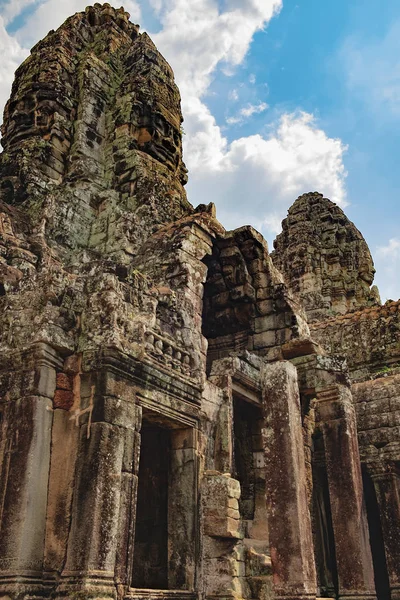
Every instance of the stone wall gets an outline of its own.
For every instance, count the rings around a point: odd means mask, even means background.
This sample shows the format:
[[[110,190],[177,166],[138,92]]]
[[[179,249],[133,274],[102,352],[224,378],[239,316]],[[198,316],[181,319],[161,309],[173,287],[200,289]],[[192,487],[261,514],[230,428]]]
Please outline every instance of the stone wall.
[[[364,380],[377,373],[388,372],[393,368],[398,366],[400,358],[400,343],[399,339],[400,321],[400,302],[396,302],[388,302],[382,306],[377,306],[351,312],[341,316],[324,320],[318,323],[313,323],[311,327],[312,335],[329,353],[345,355],[354,381]]]
[[[352,388],[354,400],[356,403],[358,434],[360,445],[364,452],[371,446],[380,449],[389,446],[398,451],[400,444],[400,376],[397,369],[388,373],[382,374],[371,380],[354,384]]]
[[[72,17],[38,44],[18,71],[4,116],[0,182],[0,600],[46,598],[103,599],[305,600],[325,596],[387,599],[382,590],[398,600],[400,548],[389,532],[400,522],[398,482],[398,303],[380,306],[372,284],[373,263],[362,236],[340,209],[316,193],[300,197],[290,211],[271,258],[265,239],[250,226],[227,232],[217,220],[213,204],[191,207],[185,196],[186,170],[183,162],[180,99],[170,66],[124,10],[98,4]],[[381,529],[368,534],[373,514]],[[372,484],[364,494],[362,479]],[[377,573],[381,564],[386,582]]]
[[[242,227],[217,238],[213,245],[212,254],[204,259],[208,268],[204,296],[203,319],[203,332],[209,343],[209,361],[227,356],[230,352],[248,350],[267,356],[270,361],[282,357],[281,346],[294,339],[309,339],[309,330],[302,307],[292,295],[283,281],[281,274],[274,267],[268,252],[267,244],[260,234],[250,227]]]

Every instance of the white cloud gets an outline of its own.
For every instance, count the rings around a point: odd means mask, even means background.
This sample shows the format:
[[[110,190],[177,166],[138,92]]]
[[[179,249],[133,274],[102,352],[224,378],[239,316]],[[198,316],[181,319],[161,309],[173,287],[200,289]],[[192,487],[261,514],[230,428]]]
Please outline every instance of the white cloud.
[[[377,270],[377,283],[380,289],[381,297],[383,301],[390,299],[397,299],[399,292],[398,287],[399,289],[400,255],[400,238],[391,238],[386,246],[379,246],[375,253],[375,266]]]
[[[158,16],[161,14],[163,7],[163,0],[148,0],[150,6],[153,10],[156,15]]]
[[[254,114],[258,114],[264,112],[267,108],[268,110],[268,106],[265,102],[261,102],[257,105],[253,105],[249,104],[248,106],[241,109],[240,114],[245,117],[250,117]]]
[[[27,8],[34,5],[39,3],[41,0],[7,0],[4,4],[1,10],[3,19],[6,26],[10,23]]]
[[[197,160],[189,185],[189,197],[195,204],[213,201],[217,206],[218,217],[226,227],[232,228],[245,224],[252,224],[266,234],[276,234],[280,229],[280,222],[285,215],[287,209],[299,194],[304,192],[318,190],[338,204],[346,206],[345,180],[346,174],[343,164],[343,155],[347,148],[340,140],[329,138],[323,130],[319,129],[312,115],[303,112],[296,114],[284,114],[276,127],[267,138],[257,135],[236,139],[229,145],[220,142],[214,153],[210,152],[203,161]]]
[[[3,17],[0,15],[0,54],[2,58],[0,62],[0,109],[1,113],[0,122],[1,122],[2,112],[5,104],[10,95],[11,87],[14,76],[14,72],[19,65],[26,57],[29,53],[29,51],[21,47],[17,41],[11,36],[7,32],[4,25]]]
[[[197,0],[189,5],[185,0],[164,0],[164,10],[162,18],[163,31],[153,37],[158,47],[173,67],[182,95],[182,103],[185,120],[184,157],[189,169],[189,198],[194,205],[211,201],[216,203],[219,217],[225,226],[232,228],[248,222],[265,231],[276,230],[288,207],[301,192],[317,189],[338,203],[345,204],[345,170],[343,164],[343,155],[346,149],[340,140],[330,138],[319,128],[310,114],[283,115],[268,138],[258,135],[240,138],[229,144],[203,99],[218,67],[224,66],[229,70],[243,61],[255,32],[265,27],[274,14],[281,8],[281,0],[230,0],[225,3],[225,10],[221,13],[215,0]],[[245,106],[236,118],[242,120],[267,109],[266,103]]]
[[[221,11],[216,0],[195,0],[189,3],[185,0],[164,0],[161,20],[163,28],[161,32],[152,36],[159,49],[173,66],[176,78],[184,99],[189,96],[201,97],[206,91],[217,66],[237,66],[243,61],[255,32],[262,29],[282,6],[282,0],[226,0],[225,10]]]
[[[358,99],[383,119],[390,117],[400,117],[400,20],[393,22],[383,39],[376,39],[351,37],[346,40],[341,50],[341,59],[346,75],[346,82],[351,92],[357,95]]]
[[[400,258],[400,240],[396,238],[391,238],[387,246],[382,246],[377,248],[377,254],[385,258]]]
[[[183,112],[185,119],[184,129],[187,134],[184,139],[185,158],[192,177],[197,168],[206,169],[209,164],[220,164],[227,148],[227,144],[215,119],[203,101],[217,68],[224,65],[229,68],[241,64],[248,50],[255,31],[262,29],[281,7],[282,0],[227,0],[222,12],[216,0],[199,0],[189,3],[185,0],[164,0],[161,19],[162,31],[152,36],[157,46],[173,67],[176,79],[181,91]]]
[[[239,99],[239,95],[237,89],[233,89],[229,92],[228,97],[229,99],[233,101],[237,101]]]
[[[255,105],[249,104],[241,109],[236,117],[230,117],[225,120],[229,124],[236,124],[244,122],[247,119],[251,117],[256,114],[260,114],[269,108],[268,104],[264,102],[260,102],[259,104]]]

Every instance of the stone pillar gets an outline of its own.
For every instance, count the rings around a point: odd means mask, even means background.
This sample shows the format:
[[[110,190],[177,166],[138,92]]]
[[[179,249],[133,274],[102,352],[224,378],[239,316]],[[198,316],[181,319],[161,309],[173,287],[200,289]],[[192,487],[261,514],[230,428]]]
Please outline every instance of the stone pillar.
[[[133,547],[140,440],[141,409],[135,403],[135,395],[133,389],[108,372],[99,375],[95,386],[86,385],[85,380],[94,381],[96,377],[84,376],[82,383],[82,410],[75,416],[81,420],[80,435],[71,523],[66,561],[55,597],[90,597],[113,598],[123,595],[123,591],[130,583]],[[83,397],[85,387],[92,389],[89,401]]]
[[[67,559],[62,575],[63,580],[59,590],[61,596],[68,588],[68,597],[72,592],[76,595],[83,594],[105,597],[115,597],[114,575],[121,489],[121,478],[124,443],[123,435],[119,428],[106,423],[92,423],[90,436],[87,440],[87,425],[81,425],[79,455],[76,474],[71,529],[69,537]]]
[[[374,574],[369,539],[369,535],[363,489],[357,434],[355,411],[350,390],[346,385],[339,384],[317,390],[316,414],[318,423],[323,433],[328,481],[337,564],[339,598],[350,598],[367,599],[375,596]]]
[[[19,357],[15,356],[15,366],[21,370],[0,374],[0,387],[5,399],[0,437],[0,592],[11,598],[33,594],[43,587],[43,564],[48,484],[50,464],[51,434],[53,416],[52,407],[56,378],[56,366],[62,364],[54,350],[44,344],[39,344],[28,353]]]
[[[316,576],[310,514],[307,494],[304,447],[299,394],[296,368],[288,361],[271,364],[263,364],[261,372],[262,399],[265,422],[264,438],[266,473],[267,502],[268,506],[270,547],[276,596],[292,599],[316,598]]]
[[[43,543],[45,527],[47,494],[47,485],[50,457],[51,425],[52,421],[51,400],[35,396],[17,400],[8,406],[5,416],[8,422],[7,432],[8,444],[5,450],[3,469],[4,483],[1,522],[0,573],[6,572],[10,574],[31,575],[35,573],[41,575],[43,560]]]
[[[196,452],[197,438],[195,429],[191,428],[171,430],[171,459],[168,490],[168,588],[175,589],[195,590],[195,568],[197,544],[196,533],[198,482],[197,456]]]
[[[377,468],[369,466],[368,470],[373,481],[379,508],[381,524],[391,596],[391,600],[400,600],[400,479],[398,471],[393,463],[387,463]]]
[[[203,570],[204,596],[210,600],[219,598],[223,600],[230,599],[245,598],[244,585],[245,570],[244,554],[241,550],[238,542],[243,538],[239,513],[240,483],[228,474],[223,474],[216,471],[205,471],[201,488],[202,507],[203,555]]]

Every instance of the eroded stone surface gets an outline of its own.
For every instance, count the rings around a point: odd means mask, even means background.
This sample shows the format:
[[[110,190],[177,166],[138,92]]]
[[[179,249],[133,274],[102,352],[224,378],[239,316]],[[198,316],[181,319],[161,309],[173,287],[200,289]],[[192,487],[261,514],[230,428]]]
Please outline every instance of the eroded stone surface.
[[[375,271],[371,255],[364,238],[339,207],[316,192],[300,196],[289,209],[287,218],[282,222],[283,232],[276,237],[272,257],[275,265],[283,274],[291,290],[300,296],[310,321],[322,320],[327,316],[345,313],[352,309],[377,304],[376,292],[371,289]]]
[[[371,286],[374,266],[364,239],[339,208],[316,193],[300,197],[291,208],[271,258],[264,238],[250,226],[227,232],[217,220],[213,204],[192,208],[185,195],[186,170],[182,158],[180,97],[169,65],[123,9],[98,4],[74,15],[37,45],[18,71],[4,115],[0,177],[0,599],[15,600],[44,598],[153,599],[308,599],[318,597],[399,598],[399,546],[391,531],[400,526],[399,467],[400,353],[397,302],[381,306]]]

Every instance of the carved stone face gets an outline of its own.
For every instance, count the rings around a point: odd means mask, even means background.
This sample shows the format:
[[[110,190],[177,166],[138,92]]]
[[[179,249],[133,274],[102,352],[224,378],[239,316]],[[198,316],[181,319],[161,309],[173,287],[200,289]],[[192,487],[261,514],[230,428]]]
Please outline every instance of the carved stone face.
[[[165,164],[173,170],[178,168],[181,158],[181,144],[180,133],[165,118],[161,113],[155,113],[148,115],[144,115],[138,118],[139,124],[138,147],[163,164]]]
[[[371,286],[374,280],[374,276],[376,271],[373,265],[372,260],[367,260],[367,258],[370,257],[368,249],[367,248],[368,253],[368,257],[366,255],[365,259],[361,263],[359,269],[359,275],[360,279],[367,283],[369,287]]]

